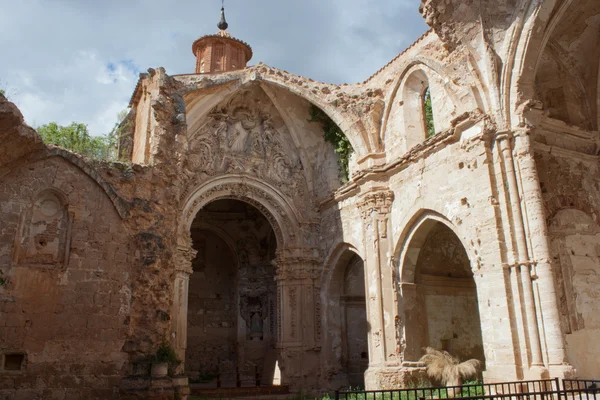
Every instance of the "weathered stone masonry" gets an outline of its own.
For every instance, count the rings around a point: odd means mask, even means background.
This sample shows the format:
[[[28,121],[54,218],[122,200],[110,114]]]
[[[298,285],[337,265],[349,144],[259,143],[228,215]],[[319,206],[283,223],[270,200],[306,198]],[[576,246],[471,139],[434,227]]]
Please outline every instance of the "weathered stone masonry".
[[[221,72],[217,72],[213,52],[225,39],[246,47],[227,33],[202,37],[212,54],[194,54],[211,69],[188,75],[170,76],[161,68],[142,74],[132,97],[129,136],[123,135],[119,152],[132,163],[109,163],[87,160],[59,148],[44,146],[13,104],[0,96],[0,269],[8,282],[0,288],[0,394],[6,398],[83,399],[172,398],[186,396],[186,376],[210,375],[216,367],[251,365],[293,390],[321,392],[363,382],[369,388],[404,386],[422,377],[421,348],[427,345],[484,361],[487,381],[569,376],[598,377],[598,321],[600,256],[599,116],[600,8],[593,0],[566,2],[551,0],[489,1],[425,0],[420,10],[432,29],[364,83],[340,86],[317,82],[261,64],[233,63],[232,52],[219,53]],[[336,155],[317,124],[308,122],[311,104],[324,110],[352,142],[351,180],[340,186]],[[173,378],[150,377],[150,358],[164,341],[170,343],[184,361]],[[436,135],[427,138],[422,99],[427,88],[431,93]]]

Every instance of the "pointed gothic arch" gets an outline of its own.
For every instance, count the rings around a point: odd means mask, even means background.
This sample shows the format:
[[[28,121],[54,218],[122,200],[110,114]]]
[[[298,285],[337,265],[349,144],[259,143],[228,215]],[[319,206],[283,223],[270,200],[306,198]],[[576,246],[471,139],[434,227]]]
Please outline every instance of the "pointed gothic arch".
[[[321,293],[321,303],[323,307],[322,324],[327,327],[323,336],[322,352],[321,357],[324,369],[335,377],[334,381],[326,383],[332,386],[343,387],[364,387],[364,373],[368,367],[369,351],[368,332],[370,328],[367,317],[364,261],[355,247],[345,242],[337,244],[325,264],[325,268],[322,274],[323,286]]]
[[[399,315],[403,316],[404,325],[402,334],[405,341],[404,358],[409,361],[418,361],[423,347],[430,346],[440,350],[445,350],[462,359],[473,358],[485,361],[476,283],[465,244],[457,234],[454,225],[444,217],[432,211],[423,211],[410,221],[397,250],[399,285],[401,296]]]

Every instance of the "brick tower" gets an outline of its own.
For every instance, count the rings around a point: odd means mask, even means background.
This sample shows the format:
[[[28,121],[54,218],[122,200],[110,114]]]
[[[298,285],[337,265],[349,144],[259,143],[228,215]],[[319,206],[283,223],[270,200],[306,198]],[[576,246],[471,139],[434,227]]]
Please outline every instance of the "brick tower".
[[[195,73],[199,74],[206,73],[214,73],[225,72],[244,69],[252,56],[252,49],[248,44],[231,36],[226,30],[228,27],[225,17],[225,10],[221,7],[221,19],[217,25],[220,31],[213,35],[207,35],[200,38],[195,41],[192,46],[192,50],[196,58],[196,64]]]

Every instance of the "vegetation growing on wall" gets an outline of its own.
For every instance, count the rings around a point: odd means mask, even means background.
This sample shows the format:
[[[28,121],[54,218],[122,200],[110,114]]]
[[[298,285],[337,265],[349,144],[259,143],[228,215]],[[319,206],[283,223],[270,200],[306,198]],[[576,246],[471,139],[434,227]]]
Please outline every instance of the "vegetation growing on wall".
[[[0,271],[0,287],[6,288],[10,282],[9,279],[4,276],[4,273],[1,269]]]
[[[349,172],[349,161],[350,157],[353,152],[353,149],[348,139],[334,121],[323,111],[319,108],[313,105],[312,104],[309,110],[310,116],[309,122],[315,122],[321,124],[325,141],[332,144],[336,153],[339,158],[340,178],[343,184],[350,179]]]

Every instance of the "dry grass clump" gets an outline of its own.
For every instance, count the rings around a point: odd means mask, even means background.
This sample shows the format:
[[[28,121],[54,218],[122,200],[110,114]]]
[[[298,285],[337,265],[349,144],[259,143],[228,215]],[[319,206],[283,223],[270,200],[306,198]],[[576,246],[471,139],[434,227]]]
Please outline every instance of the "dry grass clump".
[[[459,359],[451,355],[445,351],[440,351],[430,347],[424,349],[426,354],[421,357],[420,361],[426,364],[427,372],[429,377],[441,383],[445,386],[461,386],[464,380],[469,378],[476,377],[481,367],[481,361],[475,359],[471,359],[461,363]]]

